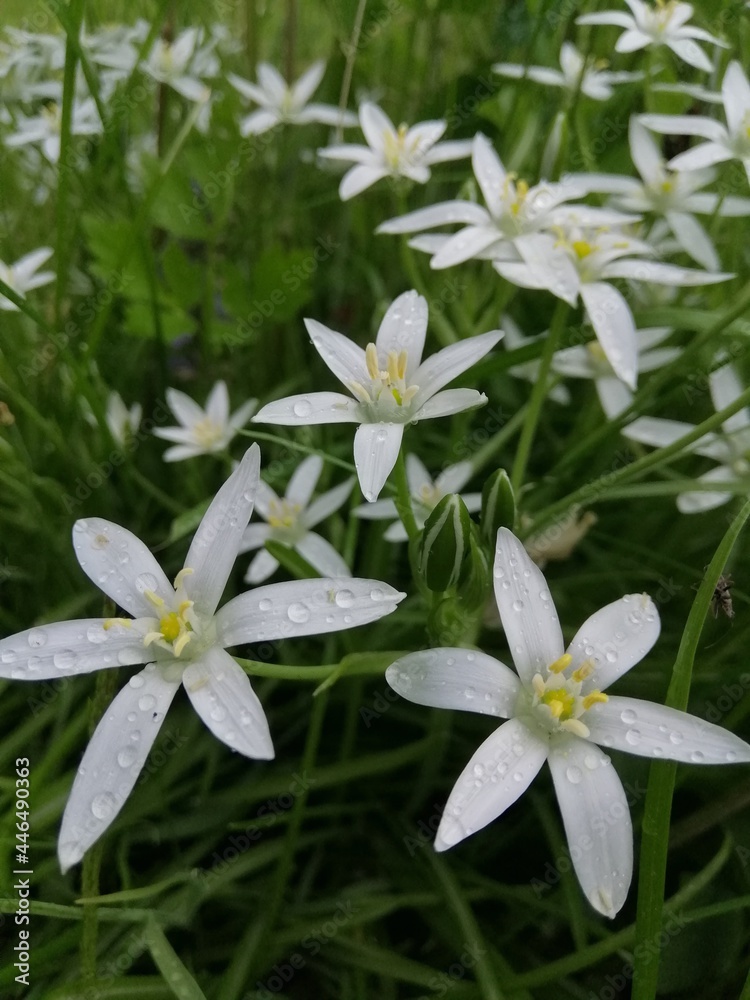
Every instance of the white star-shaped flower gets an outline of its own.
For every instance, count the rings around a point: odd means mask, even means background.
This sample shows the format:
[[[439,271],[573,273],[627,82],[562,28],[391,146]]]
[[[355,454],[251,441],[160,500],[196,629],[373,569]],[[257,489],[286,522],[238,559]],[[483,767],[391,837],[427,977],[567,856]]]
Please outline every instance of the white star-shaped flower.
[[[603,352],[614,372],[629,388],[635,389],[638,371],[638,344],[634,319],[627,301],[609,280],[619,278],[677,286],[694,286],[728,280],[732,274],[698,271],[635,256],[652,253],[652,247],[644,241],[634,239],[616,230],[598,231],[569,227],[556,238],[548,233],[530,234],[516,241],[523,263],[495,260],[494,267],[506,279],[522,287],[547,289],[573,306],[580,297]]]
[[[232,749],[251,758],[270,759],[275,755],[265,714],[247,676],[225,647],[333,632],[371,622],[394,610],[403,595],[379,581],[320,579],[279,583],[241,594],[217,610],[250,517],[259,479],[260,451],[254,444],[209,506],[188,550],[185,565],[171,584],[147,547],[127,530],[99,517],[76,521],[72,542],[81,568],[97,586],[132,618],[84,619],[39,626],[0,641],[0,677],[21,680],[52,680],[118,666],[146,664],[115,697],[96,729],[80,765],[63,815],[57,851],[63,871],[76,864],[116,817],[135,784],[178,688],[182,685],[200,717],[215,736]]]
[[[342,178],[339,189],[341,200],[349,200],[385,176],[404,177],[423,185],[429,180],[431,166],[437,163],[464,158],[471,154],[471,143],[466,140],[439,142],[447,126],[446,121],[438,120],[423,122],[410,127],[402,123],[397,129],[378,105],[366,101],[359,108],[359,122],[368,145],[346,144],[333,145],[319,150],[320,157],[356,164]]]
[[[7,146],[16,147],[31,144],[38,144],[47,160],[53,164],[57,164],[60,154],[62,115],[61,104],[53,101],[44,106],[40,114],[30,117],[19,115],[14,124],[16,131],[5,136],[4,141]],[[73,101],[71,124],[71,135],[90,135],[102,133],[102,125],[93,97]]]
[[[506,63],[496,63],[491,69],[500,75],[515,79],[528,79],[544,85],[562,88],[572,95],[580,88],[581,93],[594,100],[604,101],[612,97],[614,84],[642,79],[643,73],[619,72],[611,72],[596,64],[587,66],[584,57],[571,42],[564,41],[560,51],[560,71],[546,67]]]
[[[442,391],[446,385],[489,352],[502,337],[502,331],[492,331],[448,346],[421,363],[426,332],[428,313],[426,300],[414,290],[401,295],[391,304],[382,321],[375,341],[364,350],[344,336],[311,319],[304,320],[312,342],[329,368],[354,397],[330,392],[303,393],[268,403],[253,417],[253,421],[284,425],[302,425],[334,423],[359,423],[354,442],[354,457],[360,485],[366,501],[376,500],[397,459],[405,426],[419,420],[454,414],[486,403],[487,397],[476,390],[459,388]]]
[[[108,397],[105,417],[110,432],[115,442],[124,447],[139,428],[142,416],[142,405],[136,402],[128,409],[117,391],[111,391]]]
[[[459,493],[473,475],[473,464],[467,460],[448,466],[433,479],[420,459],[415,454],[407,454],[405,461],[407,479],[416,523],[421,530],[429,514],[443,497],[452,494],[460,494],[468,512],[476,512],[481,509],[482,493]],[[401,521],[394,500],[384,499],[356,507],[352,512],[357,517],[374,520],[391,519],[395,521],[386,530],[383,537],[390,542],[405,542],[408,536]]]
[[[278,561],[263,547],[268,540],[278,541],[297,551],[313,568],[325,577],[349,577],[351,573],[345,561],[329,542],[311,529],[340,508],[351,492],[354,482],[353,477],[312,500],[313,495],[324,464],[318,455],[312,455],[303,460],[290,478],[285,495],[282,499],[261,479],[256,496],[255,509],[267,523],[249,525],[243,538],[241,552],[261,549],[251,562],[245,577],[246,582],[257,584],[268,578],[278,567]]]
[[[744,407],[723,423],[723,433],[710,433],[690,445],[688,450],[718,462],[716,467],[699,477],[700,482],[719,485],[723,482],[732,482],[750,476],[750,410]],[[695,425],[686,422],[660,418],[640,417],[622,429],[623,435],[637,442],[657,447],[666,447],[693,430]],[[709,374],[709,387],[714,407],[717,412],[732,404],[744,391],[744,387],[732,365],[725,365]],[[677,497],[677,508],[684,513],[695,513],[713,509],[729,501],[735,494],[718,491],[684,492]]]
[[[750,83],[739,62],[733,61],[728,64],[722,83],[722,96],[726,121],[726,126],[716,120],[702,116],[647,114],[639,117],[647,127],[664,134],[691,135],[699,136],[709,140],[672,158],[668,165],[675,170],[686,171],[698,170],[720,162],[737,159],[742,162],[750,180]]]
[[[632,14],[616,11],[607,11],[582,15],[575,20],[577,24],[615,25],[626,29],[619,37],[615,46],[616,52],[627,53],[650,47],[656,48],[665,46],[672,50],[679,58],[696,68],[710,73],[712,69],[712,64],[696,40],[728,48],[726,43],[702,29],[685,24],[693,15],[693,5],[675,0],[658,0],[654,6],[640,0],[625,0]]]
[[[243,404],[234,414],[230,415],[228,391],[225,382],[219,381],[213,387],[207,399],[205,409],[201,408],[192,398],[179,390],[167,389],[167,402],[181,426],[154,429],[154,435],[175,443],[174,447],[168,449],[164,454],[164,461],[172,462],[207,454],[215,454],[225,450],[239,429],[245,425],[257,406],[257,400],[252,399]]]
[[[52,256],[53,250],[49,247],[42,247],[25,255],[10,266],[0,261],[0,279],[21,297],[25,298],[26,292],[50,283],[55,280],[55,274],[50,271],[39,272],[39,268]],[[18,311],[18,306],[0,293],[0,310],[9,311]]]
[[[358,120],[355,114],[331,105],[309,102],[320,84],[325,70],[325,62],[319,59],[293,84],[289,85],[274,66],[265,62],[258,64],[258,83],[254,84],[233,74],[228,75],[229,81],[241,95],[259,105],[259,109],[242,119],[240,129],[242,136],[261,134],[281,123],[302,124],[314,122],[339,127],[355,126]]]
[[[161,38],[156,39],[146,60],[140,64],[142,70],[158,82],[168,85],[187,99],[194,102],[206,102],[210,95],[210,90],[200,77],[194,63],[202,31],[197,28],[188,28],[183,31],[171,42]]]
[[[603,747],[651,758],[710,764],[750,761],[750,745],[728,731],[683,712],[638,699],[608,694],[604,691],[645,656],[660,635],[658,609],[646,594],[628,595],[596,612],[583,624],[566,650],[560,625],[544,576],[512,533],[503,527],[498,533],[494,578],[498,608],[516,671],[481,651],[452,648],[434,649],[411,654],[390,665],[385,676],[393,690],[417,704],[475,712],[507,719],[476,751],[450,793],[435,840],[436,851],[448,849],[497,818],[524,793],[545,762],[549,764],[577,878],[591,905],[600,913],[613,918],[624,904],[633,873],[633,835],[626,793]],[[590,850],[572,849],[590,843]]]
[[[524,235],[569,224],[573,220],[582,225],[608,225],[631,221],[631,216],[582,204],[568,205],[563,203],[587,194],[586,186],[575,179],[556,183],[544,182],[533,187],[508,172],[486,136],[478,132],[472,142],[472,167],[487,208],[466,200],[444,202],[386,221],[375,232],[388,234],[421,233],[409,242],[413,248],[432,254],[431,268],[442,269],[474,258],[519,261],[516,240]],[[426,230],[449,224],[462,224],[463,228],[452,234],[427,234]]]
[[[625,211],[652,214],[663,217],[681,249],[707,270],[719,271],[720,262],[713,244],[707,232],[695,217],[695,213],[728,216],[750,216],[750,199],[731,196],[722,198],[714,193],[699,190],[716,178],[712,169],[688,171],[670,169],[648,130],[636,116],[630,118],[629,132],[631,156],[642,180],[620,175],[592,173],[572,176],[591,191],[610,193],[615,196],[615,205]]]

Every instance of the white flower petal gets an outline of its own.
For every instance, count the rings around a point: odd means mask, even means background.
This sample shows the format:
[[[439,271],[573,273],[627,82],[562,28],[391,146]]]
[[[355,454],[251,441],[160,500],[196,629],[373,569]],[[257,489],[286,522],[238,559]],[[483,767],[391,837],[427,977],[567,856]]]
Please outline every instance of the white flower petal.
[[[307,104],[310,99],[319,86],[325,71],[325,61],[321,59],[314,62],[292,86],[292,100],[294,107],[299,108]]]
[[[353,127],[358,125],[358,118],[353,112],[342,110],[336,106],[319,103],[310,103],[294,116],[294,121],[301,124],[311,122],[328,125],[334,127]]]
[[[486,355],[503,337],[502,331],[491,331],[484,334],[471,337],[446,347],[427,358],[414,373],[413,382],[420,388],[414,399],[414,406],[418,409],[432,396]]]
[[[350,387],[351,381],[365,384],[369,383],[365,352],[355,343],[343,335],[326,327],[314,319],[305,319],[304,322],[314,346],[327,366],[345,386]]]
[[[189,396],[183,392],[169,387],[166,391],[167,402],[171,410],[179,422],[184,426],[188,428],[201,421],[205,418],[205,411]]]
[[[471,461],[467,460],[455,464],[444,469],[437,477],[435,483],[436,487],[444,494],[453,493],[459,493],[470,479],[473,473],[473,466]]]
[[[419,496],[425,489],[430,490],[433,485],[432,479],[422,461],[414,453],[409,453],[405,460],[407,480],[410,494],[413,498]]]
[[[720,267],[720,261],[713,243],[702,225],[690,214],[683,212],[666,212],[666,218],[682,249],[703,267],[710,271],[718,271]]]
[[[254,586],[263,582],[275,572],[279,565],[278,561],[266,549],[261,549],[251,561],[244,577],[244,581]]]
[[[750,109],[750,85],[740,63],[732,59],[727,68],[722,83],[722,94],[727,124],[731,132],[738,132],[745,126],[747,113]]]
[[[472,154],[473,144],[471,140],[452,140],[441,142],[430,149],[424,154],[424,162],[430,166],[439,163],[454,161],[460,159],[468,158]]]
[[[407,351],[406,383],[409,383],[422,358],[428,319],[428,309],[426,300],[415,291],[411,290],[397,297],[389,307],[381,322],[376,339],[379,358],[383,361],[392,350],[398,354],[402,351]]]
[[[256,523],[248,525],[245,530],[239,552],[241,554],[261,548],[265,542],[271,535],[273,530],[269,525]]]
[[[621,380],[615,377],[600,377],[595,380],[595,385],[603,410],[608,419],[613,419],[629,407],[633,399],[633,394]]]
[[[225,426],[228,423],[230,410],[228,390],[225,381],[221,380],[216,382],[208,396],[205,407],[205,413],[213,422],[221,426]]]
[[[155,558],[142,541],[126,529],[104,519],[95,517],[77,520],[73,527],[73,545],[80,566],[91,580],[120,607],[135,617],[153,617],[155,605],[145,595],[145,591],[152,591],[166,599],[174,594],[172,587]]]
[[[514,663],[522,681],[527,685],[538,671],[546,674],[546,668],[563,654],[563,638],[557,614],[544,577],[541,571],[531,559],[522,544],[509,529],[502,528],[498,531],[494,569],[494,589],[499,613]]]
[[[615,45],[615,51],[622,53],[633,52],[647,47],[651,42],[650,36],[637,29],[630,28],[624,32],[619,36]]]
[[[388,171],[383,168],[364,164],[360,164],[350,169],[341,180],[339,187],[339,196],[344,201],[348,200],[365,190],[384,177],[388,175]]]
[[[397,134],[392,122],[379,106],[372,102],[363,102],[359,109],[359,117],[362,131],[369,146],[377,152],[383,152],[387,135],[396,140]]]
[[[103,627],[110,620],[98,618],[59,622],[37,626],[0,640],[0,677],[18,680],[45,680],[61,678],[105,668],[144,663],[149,659],[149,652],[143,644],[141,635],[129,625],[115,624],[108,628]]]
[[[730,363],[710,373],[709,378],[709,387],[715,410],[719,412],[734,403],[744,391],[744,387],[735,369]],[[723,425],[726,431],[730,433],[747,427],[750,423],[750,413],[746,407],[724,421]]]
[[[240,77],[233,73],[228,73],[227,78],[230,84],[242,95],[248,99],[259,104],[265,104],[268,98],[264,91],[256,85]]]
[[[253,416],[252,422],[292,426],[333,423],[360,423],[359,405],[355,400],[340,393],[328,392],[316,392],[290,396],[268,403]]]
[[[449,389],[438,393],[426,401],[419,409],[416,415],[416,420],[429,419],[451,415],[484,405],[488,402],[487,396],[477,390],[469,389]]]
[[[165,714],[179,685],[179,680],[167,681],[155,665],[151,664],[134,676],[116,696],[100,721],[89,743],[80,765],[63,815],[58,843],[58,856],[63,873],[78,862],[116,817],[134,786],[160,729]]]
[[[713,509],[722,505],[732,499],[733,493],[706,491],[681,493],[677,498],[677,507],[683,513],[698,513]],[[736,477],[732,470],[724,466],[720,466],[698,477],[700,482],[716,482],[717,484],[734,481]]]
[[[642,123],[652,130],[665,134],[688,135],[701,136],[714,142],[721,142],[727,139],[727,131],[721,123],[712,119],[700,116],[682,115],[647,114],[639,116]]]
[[[586,14],[576,18],[576,24],[583,25],[607,25],[623,27],[628,29],[632,28],[635,22],[632,16],[623,12],[611,11],[606,11],[599,13]]]
[[[303,460],[290,477],[285,494],[287,501],[293,504],[297,504],[301,508],[307,507],[314,492],[323,468],[323,459],[318,455],[310,455]]]
[[[207,615],[213,614],[222,595],[242,543],[243,536],[252,512],[260,474],[260,448],[254,443],[246,452],[240,464],[219,490],[203,517],[192,541],[186,557],[185,567],[194,571],[184,579],[184,587],[188,597],[194,601],[197,610]]]
[[[206,453],[204,448],[198,446],[185,444],[187,445],[177,445],[166,450],[163,455],[164,462],[173,462],[180,461],[201,456]]]
[[[498,217],[503,214],[502,195],[507,174],[498,155],[492,146],[488,138],[481,133],[477,133],[473,140],[472,163],[474,173],[488,208],[493,216]]]
[[[264,710],[246,674],[226,651],[218,647],[211,647],[196,661],[191,662],[184,670],[182,682],[195,710],[213,735],[232,749],[251,758],[269,760],[274,758],[274,750]]]
[[[245,426],[245,425],[255,411],[257,406],[257,399],[250,399],[241,405],[228,419],[228,427],[235,431]]]
[[[603,282],[582,283],[580,294],[590,320],[600,344],[615,374],[634,390],[637,382],[638,364],[638,355],[635,324],[630,308],[621,293],[613,286]]]
[[[586,693],[592,690],[604,690],[644,658],[658,639],[660,632],[660,621],[657,608],[649,596],[645,594],[624,595],[618,600],[607,605],[590,616],[579,629],[566,651],[573,657],[570,670],[575,670],[586,661],[591,661],[595,669],[582,685],[582,692]]]
[[[351,513],[358,518],[370,520],[379,520],[397,518],[398,514],[394,501],[391,499],[383,499],[363,504],[354,508]]]
[[[313,527],[339,509],[350,495],[355,481],[354,476],[316,498],[302,514],[301,521],[307,528]]]
[[[709,167],[715,164],[733,159],[733,154],[728,147],[719,143],[710,142],[701,144],[674,157],[669,163],[671,169],[682,171],[694,171]]]
[[[651,134],[636,116],[631,116],[629,126],[629,139],[631,154],[634,164],[644,181],[648,184],[657,184],[665,177],[665,166],[663,157]]]
[[[586,714],[585,721],[590,730],[590,739],[605,746],[641,756],[662,758],[686,763],[719,764],[750,761],[750,745],[728,730],[681,711],[639,699],[610,695],[608,702],[595,705]]]
[[[405,425],[393,423],[360,424],[355,434],[354,445],[354,458],[361,490],[366,500],[372,501],[377,499],[397,460]]]
[[[498,241],[501,235],[497,227],[485,223],[477,226],[467,226],[449,238],[433,258],[431,262],[431,267],[436,270],[454,266],[469,260],[477,256]]]
[[[417,704],[433,707],[469,711],[508,719],[512,714],[521,686],[518,676],[504,664],[482,652],[457,648],[439,648],[412,653],[394,662],[386,671],[386,679],[391,688],[403,697]]]
[[[517,719],[512,719],[502,725],[479,747],[454,785],[445,807],[434,845],[435,851],[442,851],[455,845],[471,834],[481,829],[499,816],[520,797],[540,770],[547,757],[548,745]]]
[[[614,917],[624,904],[632,878],[633,862],[633,832],[627,798],[621,782],[609,758],[592,743],[573,736],[564,736],[552,742],[549,757],[549,763],[565,829],[568,847],[579,882],[588,900],[597,911],[610,918]]]
[[[603,273],[606,278],[617,277],[668,285],[688,287],[706,285],[728,280],[734,276],[730,273],[701,271],[656,261],[638,260],[616,260],[606,265]]]
[[[264,109],[260,109],[242,118],[240,124],[240,135],[244,137],[261,134],[269,130],[278,124],[281,119],[279,113],[275,111]]]
[[[272,64],[265,62],[261,62],[258,66],[258,79],[261,86],[267,95],[278,105],[283,103],[287,90],[287,86],[286,82],[279,72]]]
[[[471,202],[456,200],[430,206],[387,221],[377,227],[376,232],[380,234],[401,234],[419,232],[439,226],[456,223],[484,225],[490,221],[487,211],[482,207]]]
[[[392,612],[405,595],[380,581],[356,578],[336,579],[326,578],[270,584],[239,595],[219,610],[216,620],[218,640],[224,646],[328,633],[372,622]]]
[[[328,541],[316,533],[308,530],[295,544],[296,551],[323,577],[339,578],[344,577],[351,577],[351,571],[342,557]]]
[[[690,65],[704,72],[712,72],[713,67],[709,59],[697,43],[693,40],[689,38],[667,38],[665,40],[666,45],[677,55],[684,61]]]

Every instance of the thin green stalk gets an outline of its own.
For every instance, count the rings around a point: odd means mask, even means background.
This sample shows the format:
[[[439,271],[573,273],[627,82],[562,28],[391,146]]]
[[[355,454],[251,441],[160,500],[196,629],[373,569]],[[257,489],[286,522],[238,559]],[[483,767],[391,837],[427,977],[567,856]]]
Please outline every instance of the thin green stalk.
[[[274,664],[234,657],[237,663],[251,676],[267,677],[279,680],[317,682],[325,681],[332,676],[345,672],[349,675],[357,676],[366,675],[382,675],[386,667],[406,653],[402,650],[373,653],[353,653],[344,657],[340,663],[315,666]]]
[[[346,50],[346,61],[339,99],[339,107],[341,111],[345,110],[348,102],[356,56],[366,7],[367,0],[359,0],[356,12],[351,35]],[[338,125],[335,142],[340,142],[342,138],[342,128]]]
[[[502,989],[492,968],[489,958],[489,952],[471,908],[464,897],[456,879],[441,856],[430,850],[426,852],[427,858],[443,891],[445,898],[457,921],[467,946],[476,952],[476,976],[482,997],[486,1000],[503,1000],[507,995]]]
[[[564,300],[559,298],[541,358],[539,367],[529,403],[511,474],[511,483],[515,492],[518,492],[523,483],[527,465],[543,404],[547,394],[549,375],[553,358],[563,331],[570,307]]]
[[[73,172],[70,146],[73,108],[74,104],[77,61],[77,41],[84,10],[84,0],[71,0],[69,7],[69,24],[65,58],[60,129],[60,153],[59,157],[56,220],[56,252],[55,315],[59,327],[62,321],[62,303],[66,287],[70,256],[67,252],[67,243],[69,236],[69,203],[70,183]]]
[[[398,512],[408,536],[410,543],[418,537],[420,530],[417,524],[412,505],[404,457],[403,447],[399,452],[394,471],[394,475],[397,491],[395,503]]]
[[[651,764],[644,809],[636,923],[633,1000],[652,1000],[657,991],[660,951],[651,946],[658,939],[662,923],[671,809],[677,767],[674,762],[656,761]],[[683,711],[687,708],[694,661],[699,641],[717,582],[738,537],[750,514],[749,500],[727,530],[708,567],[690,611],[677,655],[666,699],[666,705]]]
[[[291,877],[309,791],[305,786],[295,800],[285,838],[283,850],[277,867],[269,900],[264,910],[262,930],[253,943],[255,947],[248,964],[250,971],[250,979],[261,972],[266,958],[266,953],[276,927],[284,901],[284,897]],[[311,773],[315,767],[323,724],[328,701],[328,692],[324,692],[314,700],[310,712],[310,720],[301,766],[303,774]]]

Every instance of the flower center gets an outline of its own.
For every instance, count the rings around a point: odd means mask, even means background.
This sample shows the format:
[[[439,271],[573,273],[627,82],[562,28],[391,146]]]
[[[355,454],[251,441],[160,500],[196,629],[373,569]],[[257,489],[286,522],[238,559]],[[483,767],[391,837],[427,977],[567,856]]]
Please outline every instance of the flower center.
[[[416,385],[407,385],[406,378],[408,355],[406,349],[399,352],[392,350],[387,353],[385,367],[381,368],[375,343],[369,343],[366,349],[366,362],[370,383],[368,388],[359,382],[353,381],[348,384],[359,401],[365,404],[382,403],[394,404],[400,408],[408,405],[420,388]]]
[[[608,696],[595,688],[583,696],[582,684],[594,671],[593,660],[587,659],[567,677],[566,672],[572,662],[572,656],[566,653],[547,667],[546,678],[539,672],[532,679],[533,698],[531,704],[533,714],[548,732],[565,731],[584,738],[589,736],[590,731],[581,718],[594,704],[608,702]]]
[[[412,143],[410,148],[407,149],[406,140],[409,130],[407,125],[402,123],[398,128],[395,135],[389,131],[385,133],[383,146],[384,150],[384,156],[387,164],[393,170],[397,170],[405,160],[409,159],[416,149],[416,143]]]
[[[194,601],[185,598],[183,586],[185,577],[194,573],[191,568],[183,568],[177,576],[174,585],[178,602],[176,610],[168,610],[165,600],[152,590],[143,591],[146,597],[160,613],[157,628],[146,633],[143,640],[144,646],[156,645],[169,652],[178,659],[187,645],[195,638],[196,624],[193,608]]]
[[[582,260],[589,256],[596,248],[596,246],[585,240],[576,240],[571,243],[571,247],[578,259]]]
[[[282,499],[278,501],[274,500],[269,504],[269,515],[266,522],[272,527],[279,529],[289,529],[294,527],[301,509],[300,504],[290,503],[287,499]]]
[[[192,428],[192,433],[195,443],[202,448],[209,448],[218,444],[222,441],[224,434],[224,428],[207,416],[194,424]]]

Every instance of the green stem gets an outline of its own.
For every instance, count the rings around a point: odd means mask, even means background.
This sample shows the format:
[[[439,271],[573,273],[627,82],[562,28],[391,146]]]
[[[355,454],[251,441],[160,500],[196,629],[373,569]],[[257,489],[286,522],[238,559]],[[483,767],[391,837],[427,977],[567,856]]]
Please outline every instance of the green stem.
[[[236,662],[250,675],[290,681],[317,682],[325,681],[334,676],[345,673],[350,676],[373,675],[382,675],[386,667],[407,652],[406,651],[386,651],[375,653],[354,653],[344,657],[340,663],[316,666],[272,664],[235,657]]]
[[[644,809],[635,936],[635,957],[632,1000],[651,1000],[657,990],[660,953],[652,944],[658,940],[662,925],[671,809],[677,767],[674,762],[659,761],[651,764]],[[676,659],[666,701],[668,707],[684,711],[687,707],[695,655],[716,584],[742,528],[750,515],[750,501],[748,501],[727,530],[705,574],[689,614]]]
[[[566,301],[559,299],[555,310],[547,339],[545,343],[519,443],[512,469],[511,483],[515,493],[517,494],[523,482],[530,453],[543,404],[546,397],[550,370],[555,351],[559,342],[570,308]]]
[[[341,111],[345,110],[348,102],[352,79],[355,59],[357,53],[367,0],[359,0],[355,15],[354,22],[346,53],[346,61],[339,99],[339,107]],[[335,142],[340,142],[342,138],[342,127],[338,125]]]
[[[394,475],[397,491],[395,502],[397,510],[408,536],[410,542],[414,541],[420,533],[413,510],[407,476],[403,448],[399,452],[394,471]]]

